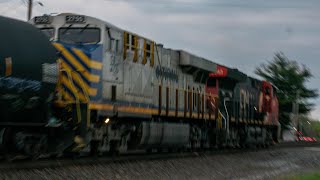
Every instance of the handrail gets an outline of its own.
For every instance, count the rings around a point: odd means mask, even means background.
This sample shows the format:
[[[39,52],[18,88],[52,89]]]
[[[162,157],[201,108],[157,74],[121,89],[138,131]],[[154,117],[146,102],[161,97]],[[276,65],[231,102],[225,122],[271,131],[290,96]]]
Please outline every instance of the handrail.
[[[70,72],[72,71],[64,69],[63,69],[59,70],[62,72],[66,72],[67,76],[71,86],[72,86],[72,90],[74,95],[76,99],[76,108],[77,112],[78,124],[82,121],[81,116],[81,112],[80,101],[77,91],[73,82],[72,76]]]
[[[90,100],[89,93],[84,89],[84,85],[85,86],[83,81],[81,80],[80,82],[81,84],[80,85],[82,89],[82,90],[84,93],[86,99],[86,103],[90,102]],[[81,78],[80,77],[79,73],[75,72],[77,71],[72,71],[72,73],[76,75],[80,80]]]
[[[224,125],[224,129],[227,129],[226,125],[227,121],[226,117],[222,114],[220,110],[219,109],[218,113],[222,118],[224,120],[225,124]]]
[[[82,91],[83,92],[86,99],[86,102],[84,102],[88,104],[90,102],[90,98],[89,93],[85,90],[84,85],[85,87],[83,80],[80,80],[80,84]],[[90,117],[87,117],[87,127],[91,126],[90,125]],[[79,73],[78,73],[74,71],[72,71],[74,74],[75,75],[80,79],[81,79]]]

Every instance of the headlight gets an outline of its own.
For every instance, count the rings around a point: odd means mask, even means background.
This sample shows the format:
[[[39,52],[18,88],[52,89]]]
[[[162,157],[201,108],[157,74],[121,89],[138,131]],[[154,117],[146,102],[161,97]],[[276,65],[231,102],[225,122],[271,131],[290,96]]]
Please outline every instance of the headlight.
[[[106,118],[104,122],[106,123],[104,124],[108,124],[110,122],[110,118]]]

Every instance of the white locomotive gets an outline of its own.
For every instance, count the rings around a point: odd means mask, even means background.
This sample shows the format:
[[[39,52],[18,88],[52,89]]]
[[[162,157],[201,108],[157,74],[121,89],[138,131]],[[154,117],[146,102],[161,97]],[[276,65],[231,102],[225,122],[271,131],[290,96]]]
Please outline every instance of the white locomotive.
[[[206,82],[210,73],[216,71],[217,65],[211,61],[182,50],[173,50],[137,34],[119,28],[109,23],[92,17],[75,14],[64,13],[54,16],[38,16],[29,21],[47,35],[61,55],[59,81],[57,86],[56,105],[65,108],[71,104],[72,117],[75,122],[79,124],[78,135],[74,139],[75,145],[83,151],[89,150],[102,152],[113,151],[125,151],[130,148],[134,149],[139,148],[149,149],[156,148],[198,148],[211,146],[210,134],[216,122],[215,97],[206,93]],[[60,122],[68,115],[61,116],[57,115],[53,124]]]

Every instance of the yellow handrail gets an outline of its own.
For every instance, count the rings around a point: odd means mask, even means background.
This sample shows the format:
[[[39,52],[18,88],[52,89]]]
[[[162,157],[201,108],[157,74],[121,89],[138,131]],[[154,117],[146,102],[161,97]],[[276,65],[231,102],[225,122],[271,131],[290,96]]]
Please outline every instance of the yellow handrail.
[[[70,82],[71,87],[72,85],[72,90],[74,95],[76,99],[76,109],[77,111],[78,125],[81,121],[81,112],[80,101],[77,91],[73,82],[72,75],[71,76],[71,72],[70,70],[62,69],[61,68],[61,72],[66,72],[68,79]]]
[[[86,103],[90,102],[90,100],[89,93],[85,90],[84,85],[85,87],[83,80],[80,81],[81,84],[80,85],[82,89],[82,90],[84,93],[86,100],[85,104]],[[74,71],[71,72],[78,77],[80,79],[81,79],[79,73],[78,73]]]
[[[89,103],[90,101],[89,93],[85,90],[84,85],[85,87],[83,80],[80,81],[80,85],[81,87],[83,92],[86,99],[86,102],[84,103]],[[88,113],[87,116],[87,127],[91,126],[90,125],[90,113]],[[81,79],[79,73],[78,73],[74,71],[72,71],[73,74],[79,78],[77,79]],[[88,111],[88,106],[87,109]]]

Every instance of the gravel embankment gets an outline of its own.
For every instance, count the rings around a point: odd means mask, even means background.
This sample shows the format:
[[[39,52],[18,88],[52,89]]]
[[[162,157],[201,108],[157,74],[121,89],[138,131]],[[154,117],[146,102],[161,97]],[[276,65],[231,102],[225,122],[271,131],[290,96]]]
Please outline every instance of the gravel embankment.
[[[103,164],[72,166],[53,168],[18,170],[6,170],[0,169],[0,179],[89,179],[176,179],[272,179],[286,175],[301,172],[308,172],[316,170],[320,170],[320,147],[313,147],[311,148],[299,148],[271,150],[263,150],[256,152],[250,152],[222,155],[215,155],[184,158],[162,160],[123,162]]]

